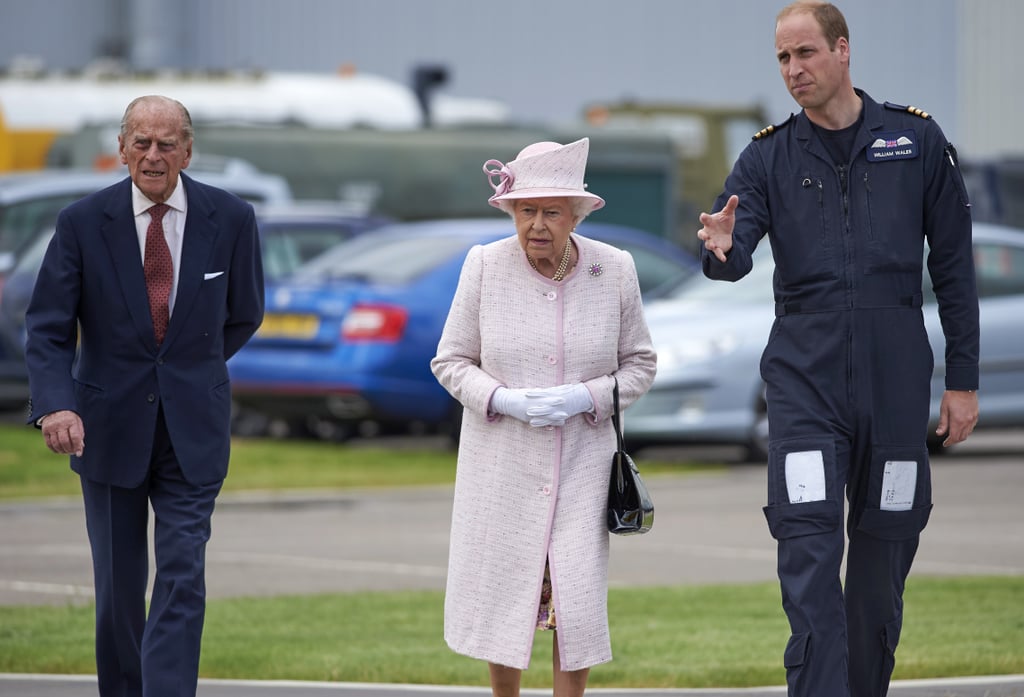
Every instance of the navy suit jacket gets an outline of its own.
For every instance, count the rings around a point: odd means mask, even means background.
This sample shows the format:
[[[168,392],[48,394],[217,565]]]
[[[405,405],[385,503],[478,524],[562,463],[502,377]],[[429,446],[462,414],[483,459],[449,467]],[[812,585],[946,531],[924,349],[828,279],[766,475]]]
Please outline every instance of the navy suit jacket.
[[[131,182],[129,178],[66,207],[60,214],[28,307],[26,358],[31,390],[29,422],[57,410],[73,410],[83,418],[85,433],[84,455],[71,457],[72,469],[92,481],[124,487],[136,487],[147,477],[158,411],[161,406],[174,450],[186,480],[198,485],[224,479],[229,460],[231,400],[227,361],[254,333],[262,321],[264,302],[263,277],[258,234],[252,206],[233,195],[180,174],[188,202],[175,303],[165,339],[158,348],[155,340],[131,199]]]

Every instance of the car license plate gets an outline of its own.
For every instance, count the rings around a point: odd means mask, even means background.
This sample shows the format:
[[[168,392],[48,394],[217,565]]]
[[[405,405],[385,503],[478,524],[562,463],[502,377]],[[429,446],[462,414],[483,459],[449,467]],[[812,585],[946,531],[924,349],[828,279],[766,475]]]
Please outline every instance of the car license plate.
[[[317,315],[305,314],[266,314],[257,334],[259,338],[288,338],[307,339],[316,336],[319,328],[319,321]]]

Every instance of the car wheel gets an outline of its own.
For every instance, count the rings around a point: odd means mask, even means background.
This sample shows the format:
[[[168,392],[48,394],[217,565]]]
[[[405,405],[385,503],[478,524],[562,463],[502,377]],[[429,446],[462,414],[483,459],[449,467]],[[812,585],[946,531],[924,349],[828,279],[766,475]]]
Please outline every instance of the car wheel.
[[[234,408],[232,413],[231,422],[231,431],[232,435],[242,437],[260,437],[267,434],[269,419],[261,413],[256,411],[238,408]]]
[[[456,401],[454,401],[448,418],[442,426],[442,432],[446,434],[454,447],[458,447],[460,440],[463,415],[463,406]]]
[[[357,429],[355,425],[350,422],[338,421],[316,417],[309,417],[304,423],[308,433],[321,440],[338,443],[344,442],[349,440],[355,436]]]
[[[749,462],[767,462],[769,449],[769,430],[767,408],[762,392],[755,406],[755,421],[746,446],[745,459]]]

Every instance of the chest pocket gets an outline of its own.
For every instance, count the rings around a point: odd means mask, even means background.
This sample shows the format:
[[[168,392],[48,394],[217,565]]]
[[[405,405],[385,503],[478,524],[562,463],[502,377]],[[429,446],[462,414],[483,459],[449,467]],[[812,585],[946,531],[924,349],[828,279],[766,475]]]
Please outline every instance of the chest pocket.
[[[842,256],[840,220],[828,214],[827,202],[834,201],[837,194],[833,189],[831,173],[805,171],[773,175],[771,201],[779,204],[772,209],[772,242],[777,268],[783,283],[787,285],[812,281],[837,279],[839,275],[839,266]]]
[[[919,271],[923,264],[923,211],[920,203],[923,199],[923,178],[920,173],[920,158],[871,163],[853,177],[854,200],[858,201],[866,235],[865,274],[896,272]]]

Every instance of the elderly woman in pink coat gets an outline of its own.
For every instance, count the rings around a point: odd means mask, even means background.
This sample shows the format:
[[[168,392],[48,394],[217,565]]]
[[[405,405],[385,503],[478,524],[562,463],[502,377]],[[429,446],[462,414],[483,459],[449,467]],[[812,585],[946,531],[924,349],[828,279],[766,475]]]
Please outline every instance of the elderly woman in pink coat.
[[[483,167],[495,192],[489,202],[512,216],[516,234],[469,251],[432,367],[436,378],[464,407],[454,499],[445,608],[445,639],[453,651],[489,662],[492,691],[495,696],[518,695],[522,670],[528,668],[535,630],[552,630],[555,697],[583,695],[590,667],[612,659],[607,614],[607,570],[609,543],[605,509],[615,435],[610,419],[616,379],[623,408],[646,392],[655,376],[656,358],[643,314],[635,266],[629,254],[575,231],[587,214],[605,205],[602,198],[586,190],[583,180],[590,141],[584,139],[565,145],[546,141],[528,146],[506,165],[491,159]]]

